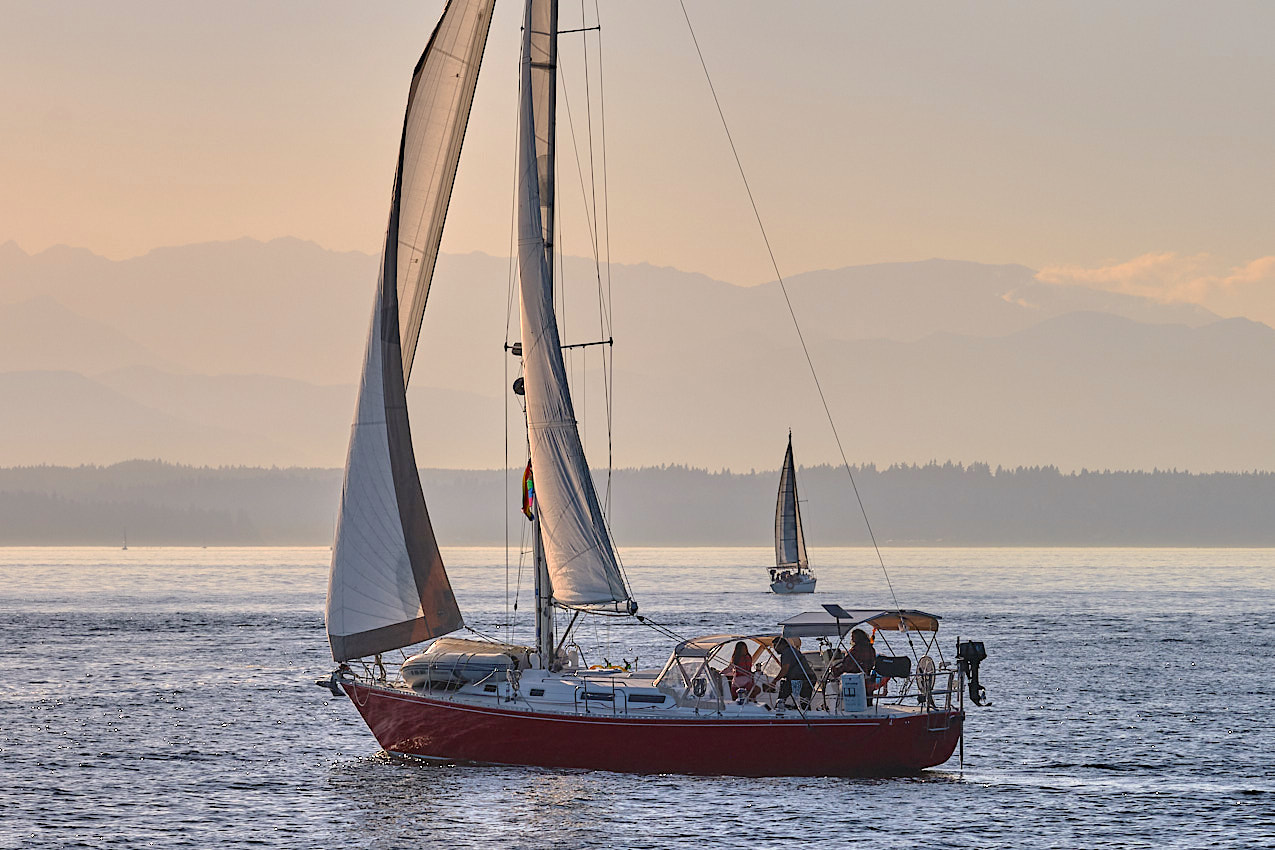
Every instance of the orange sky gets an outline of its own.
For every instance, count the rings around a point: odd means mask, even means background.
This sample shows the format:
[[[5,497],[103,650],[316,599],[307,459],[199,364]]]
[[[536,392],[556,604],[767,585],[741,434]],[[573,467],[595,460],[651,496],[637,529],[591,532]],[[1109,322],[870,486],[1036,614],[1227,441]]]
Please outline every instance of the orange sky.
[[[687,2],[784,272],[938,256],[1047,268],[1050,278],[1200,301],[1228,299],[1263,321],[1275,282],[1275,117],[1275,3],[1216,3],[918,4]],[[408,75],[442,4],[75,2],[0,3],[0,241],[13,239],[28,252],[67,243],[120,259],[168,244],[293,234],[335,249],[378,250]],[[739,283],[758,283],[773,277],[676,3],[604,2],[602,6],[612,252],[616,260],[671,265]],[[443,248],[507,253],[518,3],[499,4]],[[587,255],[574,158],[562,151],[564,250]],[[584,138],[584,88],[577,47],[564,46],[563,76],[578,136]],[[578,11],[564,3],[563,27],[577,26]]]

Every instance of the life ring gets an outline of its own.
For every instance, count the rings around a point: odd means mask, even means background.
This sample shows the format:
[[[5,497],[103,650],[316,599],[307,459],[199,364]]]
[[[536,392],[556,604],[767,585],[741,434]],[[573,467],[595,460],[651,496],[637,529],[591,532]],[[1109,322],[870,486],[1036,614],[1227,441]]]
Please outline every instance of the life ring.
[[[791,590],[796,586],[792,580],[786,580],[785,585],[788,590]]]

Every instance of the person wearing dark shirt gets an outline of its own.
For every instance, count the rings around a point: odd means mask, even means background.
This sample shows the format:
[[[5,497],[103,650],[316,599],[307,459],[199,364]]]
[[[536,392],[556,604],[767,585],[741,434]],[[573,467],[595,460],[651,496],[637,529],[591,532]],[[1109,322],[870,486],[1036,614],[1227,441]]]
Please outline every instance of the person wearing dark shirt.
[[[838,675],[845,673],[863,673],[865,677],[871,674],[876,661],[876,652],[866,632],[862,629],[855,628],[851,633],[851,646],[847,655],[833,668],[832,673]]]
[[[796,690],[798,707],[803,710],[808,708],[813,691],[815,678],[809,665],[798,649],[782,636],[774,641],[773,646],[779,661],[780,669],[774,680],[778,683],[778,698],[780,705],[784,704],[788,697]]]
[[[865,689],[868,696],[868,705],[872,704],[873,693],[881,687],[884,682],[872,672],[877,658],[877,654],[867,633],[862,629],[855,628],[851,633],[851,648],[845,656],[830,672],[834,675],[840,675],[844,673],[863,673]]]

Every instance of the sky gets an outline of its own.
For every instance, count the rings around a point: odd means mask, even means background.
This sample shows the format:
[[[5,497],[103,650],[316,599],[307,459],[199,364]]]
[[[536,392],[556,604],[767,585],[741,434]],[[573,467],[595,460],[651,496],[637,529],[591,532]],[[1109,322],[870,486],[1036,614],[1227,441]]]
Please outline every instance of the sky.
[[[1221,312],[1275,323],[1275,6],[1268,2],[980,2],[970,3],[758,2],[687,0],[687,6],[782,273],[935,257],[1028,265],[1044,279],[1203,304]],[[0,0],[0,238],[32,252],[67,243],[119,260],[162,246],[227,239],[296,236],[336,250],[379,251],[409,74],[442,7],[440,2],[92,2]],[[676,0],[637,3],[599,0],[600,34],[589,35],[592,114],[586,114],[580,36],[564,36],[562,86],[573,111],[559,138],[605,132],[610,250],[615,260],[672,266],[740,284],[761,284],[774,276]],[[499,2],[442,249],[509,253],[516,58],[520,3]],[[589,255],[583,213],[567,208],[589,159],[559,150],[564,252]],[[580,8],[563,3],[562,28],[580,26]],[[601,174],[601,142],[592,167]]]

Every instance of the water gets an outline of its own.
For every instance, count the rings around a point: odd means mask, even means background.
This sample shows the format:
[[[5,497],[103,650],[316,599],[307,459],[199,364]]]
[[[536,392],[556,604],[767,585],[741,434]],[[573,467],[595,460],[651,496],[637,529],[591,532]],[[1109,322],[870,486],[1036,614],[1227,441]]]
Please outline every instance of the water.
[[[0,847],[281,846],[606,847],[865,845],[876,847],[1275,847],[1275,701],[1269,662],[1275,651],[1275,550],[898,549],[884,553],[902,605],[943,614],[942,645],[949,658],[957,635],[983,639],[991,652],[982,675],[994,705],[969,711],[966,769],[953,762],[915,778],[879,780],[643,777],[561,770],[427,766],[383,756],[350,705],[311,684],[330,669],[321,616],[327,549],[0,549]],[[814,599],[764,593],[768,549],[626,550],[626,568],[644,612],[682,634],[772,629],[776,620],[832,600],[854,608],[889,604],[889,593],[869,551],[811,550],[821,579]],[[486,633],[504,635],[506,574],[504,550],[469,549],[444,552],[468,624]],[[585,629],[580,642],[601,645],[590,661],[638,658],[640,667],[662,664],[671,644],[653,631],[600,621]],[[525,570],[516,619],[525,638],[530,608]]]

